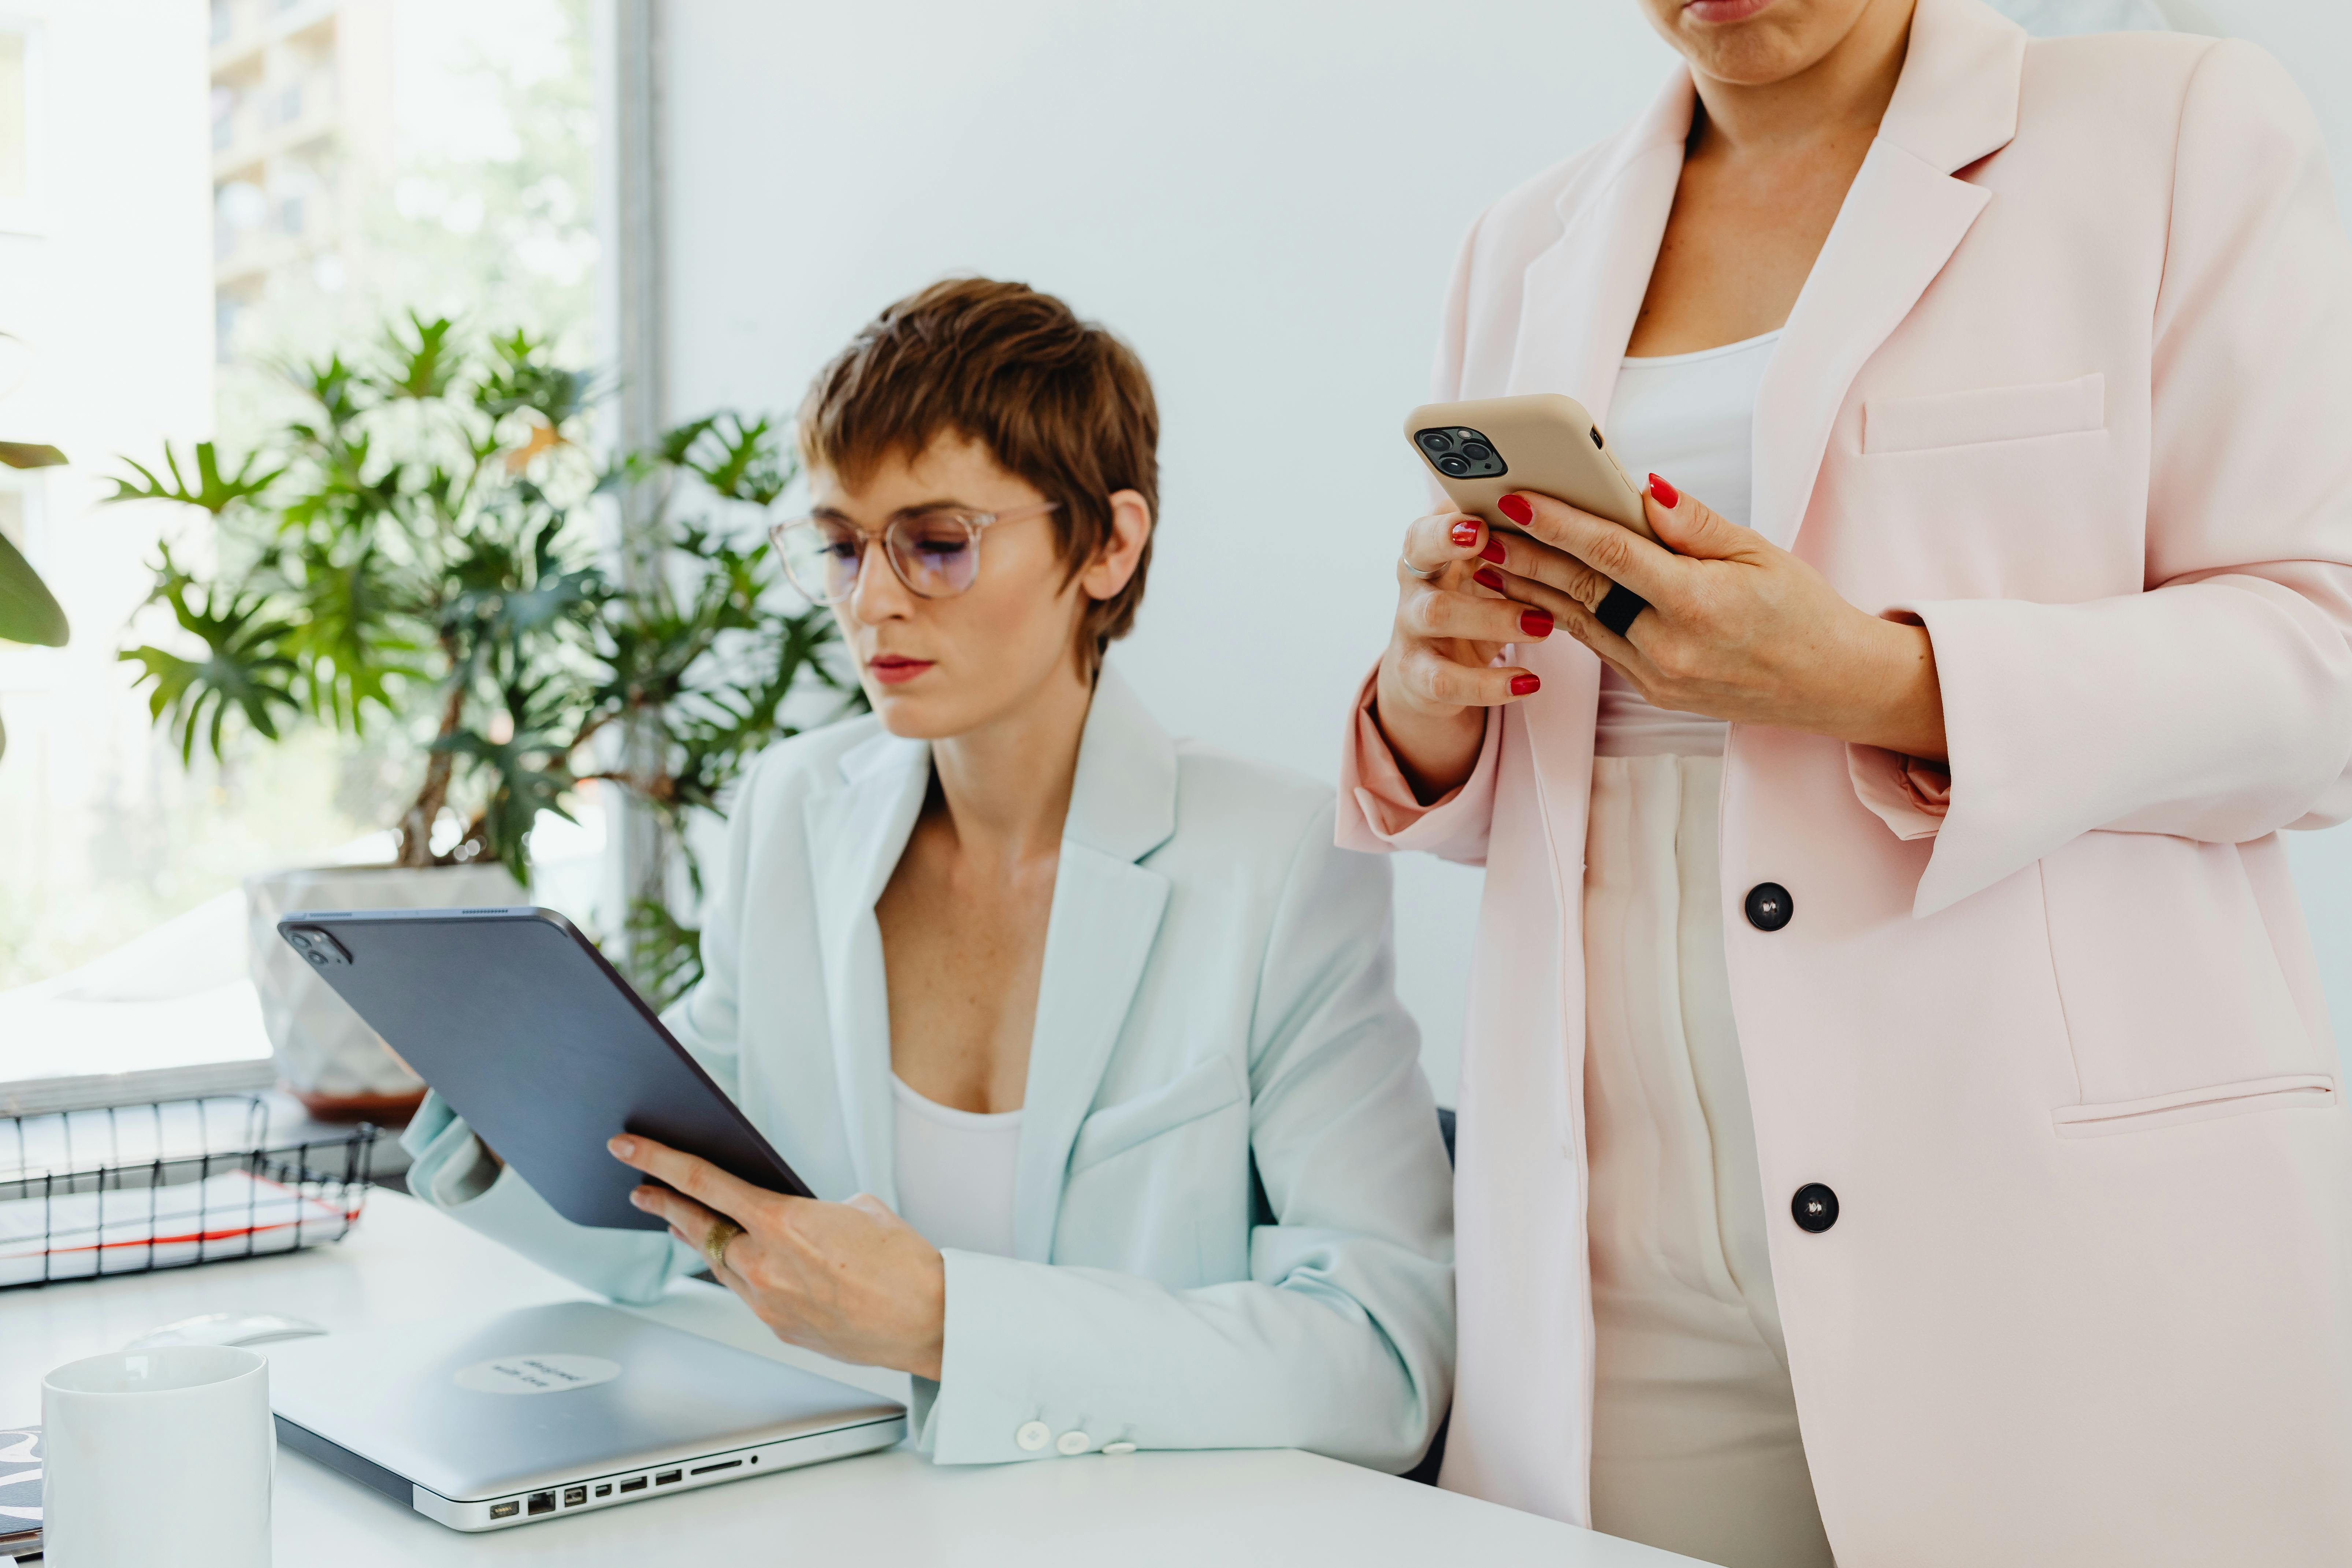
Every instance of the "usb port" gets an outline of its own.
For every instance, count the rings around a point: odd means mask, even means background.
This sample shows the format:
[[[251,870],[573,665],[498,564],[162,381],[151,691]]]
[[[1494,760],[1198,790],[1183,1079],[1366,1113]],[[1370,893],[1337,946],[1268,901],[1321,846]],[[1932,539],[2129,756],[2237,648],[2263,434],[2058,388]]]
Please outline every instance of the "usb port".
[[[528,1514],[534,1516],[554,1511],[556,1505],[556,1493],[551,1490],[531,1493],[528,1500]]]
[[[598,1485],[595,1489],[594,1495],[599,1499],[609,1497],[613,1492],[613,1486],[609,1483]]]
[[[648,1484],[646,1477],[639,1477],[625,1480],[619,1484],[619,1489],[622,1493],[628,1493],[645,1489]]]
[[[492,1505],[489,1510],[489,1516],[493,1521],[513,1517],[519,1513],[521,1506],[520,1500],[509,1500]]]
[[[583,1505],[587,1500],[587,1489],[584,1485],[564,1489],[562,1501],[565,1508]]]
[[[656,1486],[677,1483],[681,1478],[681,1471],[675,1469],[658,1473],[654,1478]]]
[[[742,1461],[738,1459],[695,1468],[690,1473],[696,1477],[714,1472],[741,1467]]]

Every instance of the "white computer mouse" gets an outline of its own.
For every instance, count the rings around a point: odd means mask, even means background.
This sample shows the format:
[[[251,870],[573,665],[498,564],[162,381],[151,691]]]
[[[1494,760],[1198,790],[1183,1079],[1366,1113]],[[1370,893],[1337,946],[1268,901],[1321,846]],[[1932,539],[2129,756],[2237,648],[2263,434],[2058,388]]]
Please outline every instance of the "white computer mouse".
[[[327,1333],[325,1327],[306,1320],[276,1313],[222,1313],[198,1315],[172,1322],[130,1341],[122,1348],[129,1351],[172,1345],[197,1345],[249,1346]]]

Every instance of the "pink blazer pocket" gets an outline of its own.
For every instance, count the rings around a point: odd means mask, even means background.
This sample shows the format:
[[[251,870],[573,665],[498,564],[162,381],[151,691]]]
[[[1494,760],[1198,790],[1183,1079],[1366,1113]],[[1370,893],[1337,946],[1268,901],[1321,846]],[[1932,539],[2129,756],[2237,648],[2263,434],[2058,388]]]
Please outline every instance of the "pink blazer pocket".
[[[2252,1112],[2294,1109],[2334,1109],[2338,1101],[2336,1079],[2327,1074],[2282,1076],[2215,1086],[2130,1101],[2087,1104],[2058,1108],[2051,1113],[2054,1130],[2062,1137],[2079,1138],[2133,1131]]]
[[[1967,446],[2104,429],[2104,375],[2095,373],[2070,381],[1893,398],[1874,398],[1865,402],[1862,445],[1864,454],[1892,453]]]

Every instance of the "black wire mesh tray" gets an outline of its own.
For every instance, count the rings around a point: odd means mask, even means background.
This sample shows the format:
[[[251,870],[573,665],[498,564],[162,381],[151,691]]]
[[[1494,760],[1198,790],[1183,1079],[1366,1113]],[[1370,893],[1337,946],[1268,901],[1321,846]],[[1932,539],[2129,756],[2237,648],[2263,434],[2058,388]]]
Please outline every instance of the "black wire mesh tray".
[[[258,1097],[220,1096],[108,1109],[0,1117],[0,1289],[195,1266],[213,1261],[289,1252],[344,1237],[362,1213],[378,1129],[367,1123],[327,1139],[275,1145],[270,1139],[268,1105]]]

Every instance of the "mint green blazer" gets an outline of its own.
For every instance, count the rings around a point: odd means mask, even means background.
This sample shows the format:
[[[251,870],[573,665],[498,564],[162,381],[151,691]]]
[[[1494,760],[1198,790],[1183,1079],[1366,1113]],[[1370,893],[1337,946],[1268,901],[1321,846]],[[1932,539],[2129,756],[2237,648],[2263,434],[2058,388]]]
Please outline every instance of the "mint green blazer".
[[[916,1381],[917,1440],[940,1463],[1055,1458],[1042,1432],[1160,1448],[1295,1447],[1393,1471],[1418,1461],[1448,1403],[1454,1340],[1450,1177],[1412,1022],[1392,994],[1389,873],[1382,858],[1335,847],[1332,792],[1297,776],[1166,736],[1118,675],[1104,671],[1084,732],[1051,910],[1017,1159],[1014,1257],[948,1250],[942,1379]],[[767,752],[742,784],[703,942],[707,975],[665,1021],[821,1197],[895,1196],[888,1003],[876,902],[908,840],[930,777],[929,745],[891,736],[869,717],[797,737]],[[663,1234],[580,1228],[561,1218],[509,1168],[490,1178],[478,1142],[436,1095],[407,1131],[416,1195],[577,1281],[624,1301],[647,1300],[703,1260]]]

